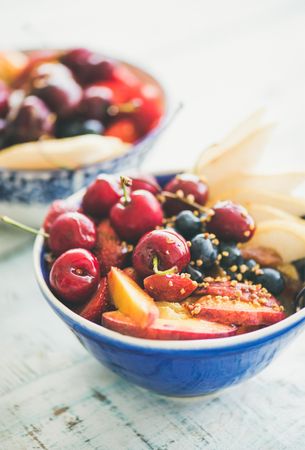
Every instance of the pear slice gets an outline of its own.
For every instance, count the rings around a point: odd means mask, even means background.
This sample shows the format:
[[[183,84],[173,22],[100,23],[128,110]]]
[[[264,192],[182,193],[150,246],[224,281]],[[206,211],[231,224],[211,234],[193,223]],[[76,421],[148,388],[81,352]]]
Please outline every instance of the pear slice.
[[[238,127],[220,143],[211,146],[202,153],[194,168],[194,172],[199,175],[203,175],[207,178],[208,182],[211,187],[219,183],[222,183],[224,179],[235,176],[237,167],[250,172],[258,162],[265,148],[266,144],[269,139],[271,130],[273,129],[273,125],[260,126],[261,112],[253,115]]]
[[[271,173],[253,173],[241,172],[237,170],[229,177],[224,177],[221,183],[211,186],[213,196],[217,196],[221,195],[225,184],[226,189],[237,189],[241,190],[245,189],[260,190],[264,190],[286,195],[286,194],[290,194],[300,185],[305,182],[305,171],[295,171]]]
[[[245,206],[250,203],[256,203],[268,205],[272,207],[280,209],[292,215],[301,217],[305,215],[305,198],[295,197],[263,190],[246,189],[236,189],[226,190],[226,186],[224,184],[222,193],[211,197],[209,201],[209,207],[219,200],[231,200],[235,202],[243,204]]]
[[[130,148],[130,144],[127,144],[115,137],[87,134],[68,138],[44,140],[19,144],[6,148],[0,152],[0,167],[10,169],[17,169],[39,170],[64,168],[73,170],[77,168],[116,157],[126,152]]]
[[[294,221],[305,224],[305,221],[302,219],[281,209],[271,206],[267,204],[251,203],[244,203],[244,205],[248,211],[255,221],[256,224],[259,224],[264,221],[271,220],[285,220]]]
[[[249,242],[243,246],[247,248],[258,247],[268,247],[277,251],[280,254],[285,264],[304,257],[305,253],[305,225],[295,221],[281,220],[268,220],[258,224],[255,234]]]

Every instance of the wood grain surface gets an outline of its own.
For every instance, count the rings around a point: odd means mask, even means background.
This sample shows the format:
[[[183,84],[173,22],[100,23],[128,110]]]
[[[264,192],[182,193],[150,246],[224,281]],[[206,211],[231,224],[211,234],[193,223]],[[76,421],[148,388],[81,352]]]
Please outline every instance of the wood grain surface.
[[[44,302],[35,283],[32,265],[31,244],[19,242],[14,252],[2,254],[0,267],[0,450],[36,449],[85,450],[89,449],[114,450],[177,449],[248,450],[303,450],[305,446],[305,334],[301,335],[273,364],[257,377],[235,388],[207,397],[190,400],[168,399],[148,392],[129,384],[100,365],[89,355]],[[213,1],[196,0],[140,1],[98,0],[76,1],[0,0],[1,10],[0,42],[3,48],[78,45],[92,45],[150,66],[162,77],[173,92],[175,99],[184,103],[184,110],[159,142],[144,166],[149,169],[165,169],[192,165],[201,149],[218,138],[248,112],[262,105],[267,107],[269,116],[280,122],[264,161],[265,167],[274,168],[281,165],[305,168],[304,136],[305,108],[305,3],[301,0]]]

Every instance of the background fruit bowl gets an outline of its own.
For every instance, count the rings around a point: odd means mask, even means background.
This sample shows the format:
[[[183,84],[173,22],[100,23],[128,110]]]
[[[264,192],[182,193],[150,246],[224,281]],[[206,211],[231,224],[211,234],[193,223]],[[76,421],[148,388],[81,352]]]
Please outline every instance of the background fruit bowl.
[[[34,249],[34,261],[37,280],[43,295],[51,307],[73,332],[89,352],[100,362],[116,373],[134,383],[162,394],[176,396],[193,396],[207,394],[237,384],[255,375],[267,366],[287,344],[291,342],[305,327],[305,308],[278,323],[250,333],[226,338],[189,341],[157,341],[130,337],[112,331],[88,321],[78,315],[66,307],[53,295],[48,286],[48,272],[44,258],[44,242],[42,237],[38,235]],[[175,174],[168,174],[157,177],[161,186],[168,182]],[[81,193],[73,196],[73,201],[78,202],[81,197]]]
[[[58,169],[41,169],[41,170],[0,168],[0,214],[7,214],[35,226],[39,225],[46,210],[46,206],[55,199],[67,197],[86,185],[97,176],[99,172],[111,173],[133,167],[138,167],[150,150],[156,140],[172,118],[175,110],[169,96],[168,92],[160,81],[149,73],[138,66],[117,60],[121,64],[127,67],[130,72],[138,77],[141,82],[151,84],[160,90],[161,100],[164,106],[164,113],[158,125],[129,147],[127,151],[118,156],[110,157],[100,162],[85,165],[71,169],[63,168],[59,165]],[[82,136],[89,139],[94,136]],[[76,139],[81,138],[77,135]]]

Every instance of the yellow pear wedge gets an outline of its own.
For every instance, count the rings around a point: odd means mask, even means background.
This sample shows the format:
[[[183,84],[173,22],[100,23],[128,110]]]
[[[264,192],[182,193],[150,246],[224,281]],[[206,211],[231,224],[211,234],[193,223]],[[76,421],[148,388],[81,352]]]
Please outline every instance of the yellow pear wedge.
[[[265,221],[258,224],[254,237],[244,246],[248,248],[262,246],[271,248],[277,251],[283,259],[284,263],[288,263],[297,259],[304,258],[305,252],[305,225],[299,223],[286,220],[268,220],[270,221]]]
[[[209,207],[219,200],[231,200],[235,202],[243,204],[245,206],[250,203],[256,203],[268,205],[272,207],[277,208],[295,216],[299,216],[300,217],[305,215],[305,198],[295,197],[263,190],[247,189],[236,189],[226,190],[226,185],[223,185],[223,193],[214,196],[211,190],[212,196],[209,202]]]
[[[271,206],[267,204],[251,203],[244,203],[244,205],[248,211],[255,221],[256,224],[260,224],[262,222],[272,220],[287,220],[299,222],[305,224],[305,221],[296,216],[289,213],[281,209]]]

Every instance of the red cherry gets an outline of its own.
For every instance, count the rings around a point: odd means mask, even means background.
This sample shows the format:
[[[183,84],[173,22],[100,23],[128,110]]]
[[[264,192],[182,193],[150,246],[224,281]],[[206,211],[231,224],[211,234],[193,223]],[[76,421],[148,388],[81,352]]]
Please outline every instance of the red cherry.
[[[142,189],[146,190],[150,192],[155,195],[161,192],[161,188],[157,181],[155,177],[147,174],[142,174],[144,175],[141,175],[130,177],[132,181],[131,189],[132,191]]]
[[[86,118],[90,119],[94,119],[103,121],[107,114],[107,110],[113,102],[113,94],[111,89],[105,86],[93,85],[88,87],[84,90],[83,97],[80,107],[80,111]]]
[[[139,105],[132,114],[137,125],[140,130],[142,135],[144,135],[157,126],[164,112],[164,106],[162,101],[160,89],[155,86],[151,84],[145,84],[141,86],[138,96],[133,101]]]
[[[178,272],[181,272],[187,265],[190,261],[190,251],[186,241],[183,237],[174,231],[166,230],[153,230],[142,237],[136,246],[133,253],[133,265],[136,271],[143,277],[150,275],[154,273],[153,266],[153,259],[157,256],[158,266],[159,270],[164,271],[176,266]]]
[[[208,196],[208,186],[206,182],[199,177],[192,174],[184,173],[177,176],[171,180],[165,185],[164,190],[168,192],[183,196],[187,200],[191,202],[195,202],[202,206],[207,202]],[[163,206],[169,216],[178,214],[181,210],[192,210],[196,209],[196,208],[178,199],[167,199]]]
[[[132,143],[138,140],[140,136],[139,135],[135,124],[132,120],[128,119],[121,119],[119,120],[118,120],[112,124],[105,130],[104,135],[106,136],[110,136],[119,138],[124,142],[128,143]]]
[[[100,54],[84,48],[77,48],[67,51],[61,58],[61,62],[71,69],[77,78],[83,83],[92,83],[99,80],[109,80],[113,78],[114,71],[116,66],[116,62]]]
[[[188,277],[184,274],[154,274],[144,279],[144,286],[146,290],[154,299],[159,300],[166,301],[179,302],[191,295],[192,293],[198,286],[197,282],[193,281]]]
[[[98,178],[90,184],[85,193],[82,203],[82,207],[85,213],[93,216],[94,217],[101,218],[107,216],[109,212],[112,207],[120,198],[122,194],[118,181],[111,175],[104,174],[97,177]]]
[[[7,115],[9,106],[9,98],[10,92],[8,87],[1,79],[0,82],[0,118],[4,118]]]
[[[11,124],[11,132],[16,143],[17,142],[24,142],[35,141],[44,136],[49,136],[53,134],[55,117],[43,101],[39,98],[33,95],[32,95],[25,98],[21,104],[18,112],[15,118]]]
[[[110,212],[110,219],[113,226],[121,238],[134,243],[136,241],[147,232],[161,225],[163,220],[163,212],[160,204],[154,195],[147,191],[141,190],[131,192],[130,198],[127,202],[125,197],[122,197],[120,201],[113,206]]]
[[[236,204],[230,201],[219,201],[213,208],[214,214],[208,223],[207,221],[207,230],[212,233],[213,233],[220,239],[229,241],[246,242],[252,237],[255,231],[255,222],[244,207],[238,204]]]
[[[96,243],[96,229],[92,220],[85,215],[77,212],[68,212],[62,214],[55,220],[51,226],[48,242],[50,248],[54,254],[58,255],[72,248],[77,248],[92,249]]]
[[[58,295],[61,300],[73,303],[79,303],[87,300],[97,287],[100,277],[98,261],[94,255],[87,250],[78,248],[69,250],[64,253],[56,259],[51,269],[49,279],[52,290]]]
[[[73,77],[71,71],[63,65],[58,63],[44,63],[35,68],[32,74],[31,87],[32,85],[32,93],[36,95],[46,102],[50,109],[60,116],[65,117],[71,114],[78,108],[82,98],[82,89]]]
[[[67,203],[65,200],[55,200],[51,205],[45,218],[43,223],[43,227],[46,232],[49,233],[51,226],[57,218],[60,215],[67,212],[73,212],[77,210],[77,207]]]

